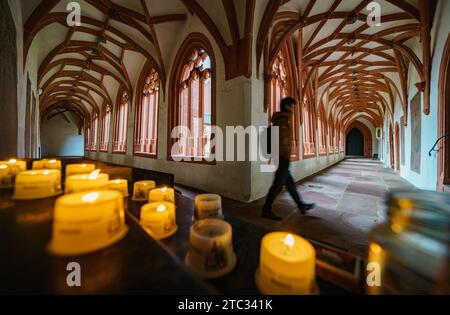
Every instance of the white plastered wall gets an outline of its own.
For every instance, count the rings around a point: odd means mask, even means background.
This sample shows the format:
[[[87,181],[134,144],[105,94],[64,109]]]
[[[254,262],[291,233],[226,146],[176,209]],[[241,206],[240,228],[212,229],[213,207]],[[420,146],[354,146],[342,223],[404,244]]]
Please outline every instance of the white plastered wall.
[[[401,165],[400,175],[419,188],[429,190],[436,190],[437,176],[437,153],[428,154],[438,136],[438,83],[441,60],[445,43],[450,30],[450,1],[439,1],[437,7],[431,32],[432,38],[431,44],[432,50],[431,88],[430,101],[430,114],[426,116],[423,112],[423,100],[422,103],[422,109],[421,122],[422,126],[421,139],[421,169],[419,174],[411,170],[411,113],[410,102],[417,92],[415,84],[421,81],[417,73],[412,65],[409,66],[408,91],[408,121],[405,130],[405,165]],[[394,122],[400,122],[400,118],[404,115],[402,108],[398,100],[395,105]],[[416,54],[421,58],[421,44],[418,40],[414,40],[408,43]],[[390,161],[389,152],[384,149],[383,160],[386,166],[390,166]],[[388,136],[388,130],[385,123],[384,130],[384,134]],[[384,148],[388,147],[385,136],[384,143]]]

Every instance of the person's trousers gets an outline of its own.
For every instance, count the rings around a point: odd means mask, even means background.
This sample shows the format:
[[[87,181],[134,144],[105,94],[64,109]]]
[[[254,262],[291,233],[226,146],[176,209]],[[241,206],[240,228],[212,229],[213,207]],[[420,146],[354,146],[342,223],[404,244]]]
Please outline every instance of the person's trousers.
[[[284,159],[280,159],[278,168],[276,172],[274,181],[272,186],[266,199],[265,205],[263,211],[270,211],[275,200],[282,190],[283,186],[285,186],[294,200],[298,206],[302,206],[303,202],[297,190],[296,185],[289,171],[290,161]]]

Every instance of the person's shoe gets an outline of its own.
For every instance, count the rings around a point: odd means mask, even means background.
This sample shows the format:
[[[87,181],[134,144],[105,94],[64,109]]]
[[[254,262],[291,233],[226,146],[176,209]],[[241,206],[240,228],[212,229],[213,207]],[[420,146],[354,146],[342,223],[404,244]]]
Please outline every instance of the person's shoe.
[[[264,211],[263,210],[262,215],[263,218],[275,221],[281,221],[282,219],[282,218],[276,215],[271,211]]]
[[[300,212],[304,215],[315,207],[315,204],[314,203],[308,204],[309,203],[304,203],[298,206]]]

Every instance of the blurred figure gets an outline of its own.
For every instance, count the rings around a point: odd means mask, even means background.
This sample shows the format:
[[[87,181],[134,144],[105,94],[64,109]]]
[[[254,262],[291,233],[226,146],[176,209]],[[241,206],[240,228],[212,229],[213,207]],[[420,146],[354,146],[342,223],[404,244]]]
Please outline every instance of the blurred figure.
[[[289,97],[281,100],[281,112],[274,113],[272,120],[272,125],[279,127],[279,164],[272,187],[271,187],[262,211],[262,217],[271,220],[280,221],[283,219],[272,212],[272,208],[273,202],[282,190],[283,186],[285,186],[296,203],[301,213],[304,214],[316,206],[313,204],[308,204],[303,202],[296,188],[296,185],[289,171],[292,148],[292,128],[291,124],[294,107],[296,103],[295,99]]]

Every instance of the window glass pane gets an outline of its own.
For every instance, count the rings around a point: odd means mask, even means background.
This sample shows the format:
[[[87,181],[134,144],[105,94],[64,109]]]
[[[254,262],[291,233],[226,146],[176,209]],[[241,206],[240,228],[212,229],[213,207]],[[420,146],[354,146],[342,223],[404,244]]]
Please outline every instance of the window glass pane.
[[[187,139],[178,139],[178,143],[182,143],[177,154],[192,157],[200,157],[204,158],[209,156],[210,152],[206,145],[210,132],[213,121],[212,112],[212,97],[211,60],[207,53],[201,49],[193,51],[182,69],[181,82],[179,82],[178,99],[179,103],[178,105],[177,118],[178,126],[188,128],[190,135]]]

